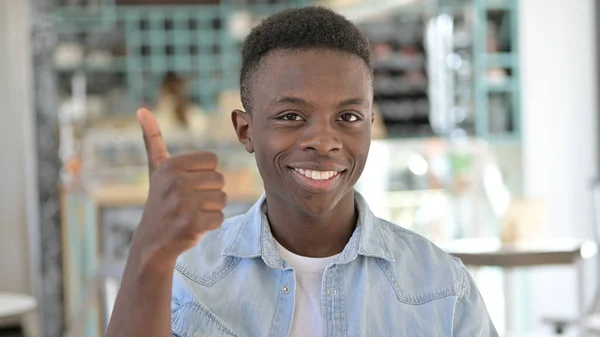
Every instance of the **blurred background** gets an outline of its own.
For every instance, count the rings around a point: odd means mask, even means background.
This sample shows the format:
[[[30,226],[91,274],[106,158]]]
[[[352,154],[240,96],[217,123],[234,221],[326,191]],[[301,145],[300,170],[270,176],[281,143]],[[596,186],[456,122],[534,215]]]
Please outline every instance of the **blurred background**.
[[[420,233],[464,261],[476,279],[496,327],[503,336],[583,336],[600,332],[596,317],[599,262],[597,247],[599,153],[598,86],[598,23],[600,8],[595,0],[239,0],[0,0],[0,149],[0,336],[102,336],[110,315],[132,234],[140,218],[147,191],[145,151],[134,113],[140,105],[155,111],[172,154],[204,148],[219,153],[229,195],[228,216],[245,212],[263,190],[253,160],[236,141],[229,117],[230,110],[241,107],[238,85],[241,43],[251,28],[268,15],[285,8],[317,4],[332,8],[353,20],[372,42],[376,118],[369,161],[358,187],[377,215]]]

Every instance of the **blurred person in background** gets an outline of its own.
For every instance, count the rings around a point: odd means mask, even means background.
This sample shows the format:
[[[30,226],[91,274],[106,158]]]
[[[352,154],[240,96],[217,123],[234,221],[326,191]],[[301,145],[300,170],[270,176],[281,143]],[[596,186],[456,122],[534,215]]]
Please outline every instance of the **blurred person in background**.
[[[187,80],[173,72],[167,72],[162,80],[156,105],[153,110],[162,131],[167,138],[173,135],[179,135],[182,133],[200,135],[206,132],[208,123],[204,113],[200,107],[192,102],[189,98]]]
[[[223,175],[216,171],[218,160],[217,154],[204,151],[172,156],[168,153],[158,124],[149,110],[139,109],[138,116],[146,145],[150,174],[150,189],[141,222],[134,236],[124,276],[107,332],[108,337],[177,336],[292,336],[331,337],[386,336],[493,337],[498,336],[474,281],[462,263],[417,234],[375,216],[363,198],[354,188],[365,166],[372,136],[373,112],[373,75],[368,41],[350,21],[328,9],[316,6],[283,11],[270,17],[253,29],[243,45],[240,81],[243,110],[233,110],[231,119],[238,138],[248,153],[253,153],[264,184],[265,193],[248,213],[223,221],[223,209],[227,204]]]

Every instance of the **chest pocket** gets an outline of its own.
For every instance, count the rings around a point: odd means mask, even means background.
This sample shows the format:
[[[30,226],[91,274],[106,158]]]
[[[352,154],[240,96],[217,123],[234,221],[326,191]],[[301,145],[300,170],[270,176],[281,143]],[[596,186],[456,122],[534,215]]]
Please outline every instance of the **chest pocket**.
[[[237,337],[237,335],[220,319],[207,309],[195,303],[189,303],[182,306],[177,312],[173,314],[172,321],[172,328],[174,336],[181,337]]]

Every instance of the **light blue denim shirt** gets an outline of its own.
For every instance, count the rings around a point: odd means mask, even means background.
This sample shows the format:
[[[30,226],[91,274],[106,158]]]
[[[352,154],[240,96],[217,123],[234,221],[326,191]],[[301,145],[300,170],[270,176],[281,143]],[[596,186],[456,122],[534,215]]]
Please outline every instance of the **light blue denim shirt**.
[[[414,337],[454,336],[461,337],[498,336],[474,282],[461,262],[445,253],[423,237],[374,216],[363,198],[357,192],[355,198],[359,217],[356,229],[342,253],[325,270],[322,283],[322,305],[325,337],[393,336]],[[226,220],[220,229],[207,233],[196,247],[181,255],[176,266],[171,310],[173,335],[180,337],[281,337],[288,336],[294,311],[295,272],[279,255],[265,214],[266,204],[263,197],[245,214]]]

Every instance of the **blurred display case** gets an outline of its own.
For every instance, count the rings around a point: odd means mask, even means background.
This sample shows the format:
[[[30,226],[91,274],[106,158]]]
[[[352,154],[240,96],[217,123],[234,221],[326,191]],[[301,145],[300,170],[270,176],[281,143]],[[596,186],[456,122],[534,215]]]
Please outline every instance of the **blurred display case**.
[[[388,134],[397,137],[429,136],[434,133],[429,124],[429,100],[428,95],[427,56],[424,41],[424,18],[419,15],[402,15],[398,14],[364,22],[359,26],[371,42],[373,58],[374,82],[374,99],[386,126]]]
[[[237,88],[240,65],[240,48],[242,40],[252,27],[266,15],[291,6],[307,5],[308,1],[293,0],[263,1],[257,0],[235,1],[194,1],[198,4],[179,5],[168,1],[129,1],[125,4],[112,0],[62,0],[54,11],[54,27],[59,37],[54,60],[61,95],[67,99],[72,93],[71,79],[74,75],[83,74],[88,78],[88,94],[97,94],[107,103],[109,114],[124,114],[139,106],[153,103],[161,80],[166,72],[174,72],[189,80],[191,100],[208,112],[217,109],[219,92]]]
[[[476,137],[497,144],[518,143],[520,138],[520,120],[518,46],[517,36],[518,26],[517,0],[483,0],[352,1],[353,5],[339,5],[340,11],[358,24],[372,42],[375,77],[375,100],[386,122],[388,134],[393,138],[454,137]]]
[[[284,8],[317,3],[332,6],[356,22],[371,41],[375,76],[375,102],[386,124],[387,134],[393,138],[469,135],[495,142],[519,142],[520,132],[517,0],[513,0],[307,1],[221,1],[213,5],[160,6],[156,0],[153,5],[120,5],[112,0],[63,1],[55,10],[55,27],[59,34],[59,41],[54,60],[59,77],[59,89],[65,101],[73,94],[72,78],[77,74],[87,79],[87,90],[91,102],[105,114],[124,114],[140,105],[147,105],[154,102],[160,81],[165,73],[173,71],[189,80],[191,100],[210,113],[218,108],[218,96],[221,91],[235,89],[238,84],[241,42],[252,27],[267,15]]]
[[[440,243],[460,238],[487,236],[498,236],[500,229],[499,220],[509,201],[510,196],[487,143],[476,139],[471,139],[453,143],[435,139],[428,140],[381,140],[373,141],[365,170],[356,187],[365,197],[376,215],[425,236],[436,243]]]
[[[448,136],[465,135],[474,136],[493,143],[518,142],[520,138],[520,108],[519,96],[520,82],[518,69],[517,12],[517,0],[475,0],[469,1],[445,0],[438,2],[436,9],[429,18],[427,25],[427,43],[429,54],[428,73],[431,79],[429,87],[431,106],[429,117],[435,134]]]

